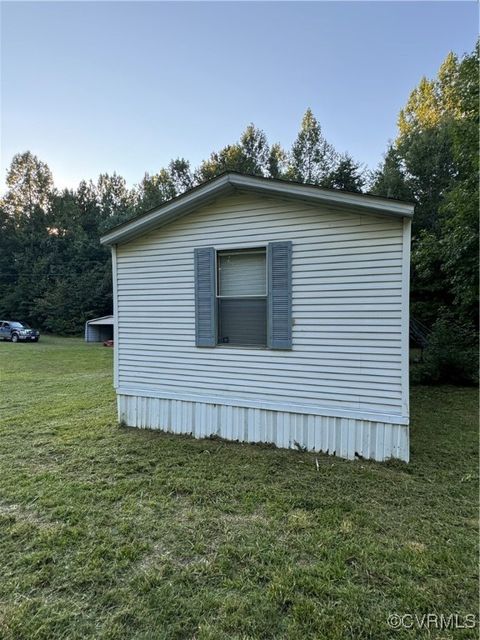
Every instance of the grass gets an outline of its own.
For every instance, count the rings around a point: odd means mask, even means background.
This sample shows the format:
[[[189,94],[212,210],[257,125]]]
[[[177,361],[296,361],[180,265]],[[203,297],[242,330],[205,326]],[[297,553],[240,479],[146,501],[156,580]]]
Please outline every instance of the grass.
[[[62,639],[256,639],[473,638],[472,630],[388,629],[388,614],[471,614],[477,612],[477,392],[473,389],[416,387],[413,394],[412,463],[349,462],[323,455],[184,437],[119,427],[116,423],[114,394],[111,387],[112,350],[78,340],[45,337],[37,344],[0,343],[0,633],[1,640]]]

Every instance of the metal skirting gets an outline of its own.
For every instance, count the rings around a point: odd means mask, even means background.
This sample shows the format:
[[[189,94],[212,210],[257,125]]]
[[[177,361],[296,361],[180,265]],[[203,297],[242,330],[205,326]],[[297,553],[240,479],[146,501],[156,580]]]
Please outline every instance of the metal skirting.
[[[203,402],[117,394],[119,421],[132,427],[156,429],[175,434],[190,434],[197,438],[216,436],[229,440],[252,443],[274,443],[277,447],[323,452],[349,459],[359,457],[383,461],[394,458],[409,462],[409,426],[351,418],[332,417],[263,409],[232,406]]]

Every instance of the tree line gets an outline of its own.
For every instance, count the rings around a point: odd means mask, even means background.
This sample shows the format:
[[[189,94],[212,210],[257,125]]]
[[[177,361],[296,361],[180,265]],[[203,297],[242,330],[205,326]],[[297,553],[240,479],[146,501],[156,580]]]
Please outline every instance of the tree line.
[[[320,124],[309,108],[304,115],[296,138],[289,150],[276,143],[270,145],[264,131],[250,124],[238,141],[214,152],[195,169],[184,158],[177,158],[153,175],[146,173],[138,185],[128,189],[125,179],[116,173],[100,175],[97,181],[82,181],[76,189],[56,190],[49,167],[29,151],[15,155],[7,174],[7,191],[0,201],[0,317],[23,319],[45,330],[68,335],[81,332],[86,319],[112,313],[112,287],[109,249],[100,245],[99,238],[107,229],[143,211],[150,209],[227,170],[345,190],[413,201],[416,206],[413,227],[412,252],[412,314],[430,327],[446,318],[474,332],[478,321],[478,46],[473,52],[460,58],[450,52],[434,79],[423,78],[411,94],[398,119],[398,136],[388,147],[383,161],[376,171],[370,172],[347,153],[340,153],[325,139]]]

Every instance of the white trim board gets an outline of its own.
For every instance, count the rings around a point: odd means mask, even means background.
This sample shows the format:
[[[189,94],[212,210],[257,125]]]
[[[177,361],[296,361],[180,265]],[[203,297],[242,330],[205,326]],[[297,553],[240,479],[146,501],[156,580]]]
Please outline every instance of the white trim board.
[[[410,258],[411,228],[412,224],[411,220],[405,218],[403,222],[402,264],[402,282],[401,337],[401,347],[402,360],[401,364],[402,390],[402,411],[407,417],[409,414],[409,336],[410,314],[409,310],[410,288]]]
[[[202,395],[183,393],[176,393],[159,390],[118,387],[116,390],[118,395],[137,397],[177,400],[214,405],[219,405],[276,411],[309,415],[317,415],[329,417],[356,419],[409,426],[409,417],[395,414],[387,414],[341,409],[325,406],[314,406],[301,403],[278,403],[274,402],[208,395]]]
[[[114,388],[117,388],[119,384],[119,369],[118,360],[119,362],[118,354],[119,342],[118,319],[118,305],[117,280],[118,282],[117,273],[117,249],[116,245],[111,246],[112,266],[112,276],[113,290],[112,294],[113,302],[114,347],[114,361],[113,365],[114,369]]]

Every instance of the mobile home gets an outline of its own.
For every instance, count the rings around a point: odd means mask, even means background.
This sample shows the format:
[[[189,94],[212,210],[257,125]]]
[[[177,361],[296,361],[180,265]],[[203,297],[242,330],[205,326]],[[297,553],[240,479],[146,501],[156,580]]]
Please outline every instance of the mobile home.
[[[128,425],[204,437],[215,435],[232,440],[273,443],[281,447],[322,451],[348,458],[409,459],[409,387],[408,370],[410,234],[413,205],[390,199],[228,172],[104,234],[102,242],[112,246],[115,326],[114,373],[119,419]]]

